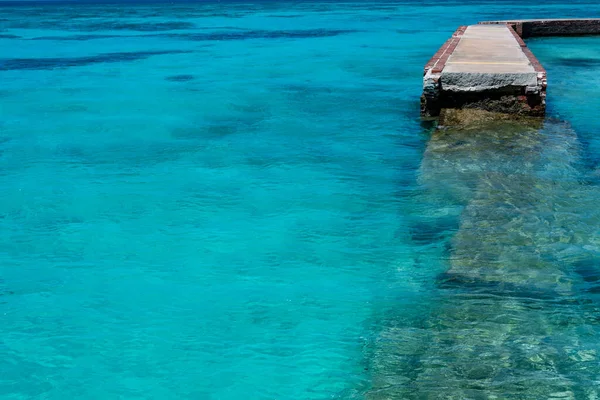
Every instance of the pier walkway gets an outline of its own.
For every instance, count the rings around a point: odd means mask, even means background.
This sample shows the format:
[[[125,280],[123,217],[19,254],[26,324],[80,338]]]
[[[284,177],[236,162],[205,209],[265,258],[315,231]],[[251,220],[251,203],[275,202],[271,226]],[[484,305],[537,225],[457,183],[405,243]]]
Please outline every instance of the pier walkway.
[[[444,114],[444,110],[454,110],[471,109],[521,116],[543,116],[545,112],[545,103],[547,80],[546,72],[521,37],[565,35],[600,34],[600,19],[582,19],[580,20],[535,20],[489,21],[475,25],[459,27],[452,36],[438,51],[425,66],[421,112],[424,117],[437,117]]]

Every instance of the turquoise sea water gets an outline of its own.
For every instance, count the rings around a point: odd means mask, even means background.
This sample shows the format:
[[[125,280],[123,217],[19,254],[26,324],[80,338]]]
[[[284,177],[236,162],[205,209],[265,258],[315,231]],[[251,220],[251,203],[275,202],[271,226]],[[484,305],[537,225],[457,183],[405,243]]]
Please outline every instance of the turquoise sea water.
[[[528,44],[549,71],[549,115],[543,127],[497,126],[439,136],[418,118],[423,65],[458,25],[489,19],[600,16],[599,3],[547,2],[542,5],[507,2],[265,3],[141,4],[40,4],[0,6],[0,399],[252,399],[595,398],[600,379],[597,284],[600,280],[599,162],[600,38],[533,39]]]

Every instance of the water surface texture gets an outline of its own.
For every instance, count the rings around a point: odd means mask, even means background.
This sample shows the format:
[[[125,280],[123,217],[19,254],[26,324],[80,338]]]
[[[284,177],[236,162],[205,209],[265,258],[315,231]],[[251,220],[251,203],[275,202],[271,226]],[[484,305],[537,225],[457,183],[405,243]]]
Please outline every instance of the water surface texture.
[[[480,126],[466,131],[433,131],[418,118],[423,64],[458,26],[488,19],[599,16],[599,3],[547,2],[543,4],[439,2],[376,3],[26,4],[0,6],[0,397],[4,399],[478,399],[597,399],[600,379],[600,211],[599,165],[600,37],[531,39],[529,45],[549,71],[549,117],[540,124]]]

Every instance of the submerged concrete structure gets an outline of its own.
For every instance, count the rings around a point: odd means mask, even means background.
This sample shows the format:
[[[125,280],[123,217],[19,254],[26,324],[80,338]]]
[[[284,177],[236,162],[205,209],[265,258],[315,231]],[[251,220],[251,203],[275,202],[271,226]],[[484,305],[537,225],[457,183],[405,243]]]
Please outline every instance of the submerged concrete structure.
[[[468,26],[460,26],[424,67],[423,93],[421,100],[421,113],[423,117],[440,117],[441,123],[446,124],[456,116],[456,110],[475,110],[510,116],[527,116],[540,117],[545,115],[546,101],[547,75],[546,71],[524,42],[523,37],[542,36],[600,34],[600,19],[536,20],[490,21]]]
[[[504,121],[434,130],[428,143],[417,176],[423,190],[418,201],[427,206],[417,220],[432,227],[449,226],[448,216],[455,219],[456,226],[448,240],[442,235],[432,236],[432,247],[444,247],[443,260],[447,268],[436,280],[437,292],[425,294],[430,307],[423,309],[412,320],[404,308],[383,318],[385,328],[374,346],[369,369],[372,375],[372,387],[365,398],[369,400],[393,400],[536,399],[571,400],[600,398],[600,354],[598,342],[599,325],[597,295],[600,291],[600,231],[600,210],[596,205],[600,188],[585,182],[584,151],[575,131],[563,121],[536,119],[521,121]]]

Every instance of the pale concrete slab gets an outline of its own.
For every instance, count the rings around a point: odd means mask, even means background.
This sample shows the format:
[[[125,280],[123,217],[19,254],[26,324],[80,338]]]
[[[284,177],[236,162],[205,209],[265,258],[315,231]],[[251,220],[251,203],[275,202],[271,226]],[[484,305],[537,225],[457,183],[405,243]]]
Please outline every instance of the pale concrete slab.
[[[456,48],[448,59],[441,74],[441,82],[442,90],[461,92],[473,92],[495,90],[507,87],[525,87],[537,85],[537,74],[516,38],[507,25],[474,25],[467,28]]]
[[[474,25],[468,27],[455,50],[449,58],[443,71],[442,76],[447,73],[534,73],[535,71],[521,47],[507,26],[501,25]]]

